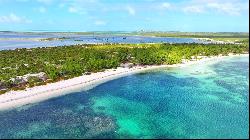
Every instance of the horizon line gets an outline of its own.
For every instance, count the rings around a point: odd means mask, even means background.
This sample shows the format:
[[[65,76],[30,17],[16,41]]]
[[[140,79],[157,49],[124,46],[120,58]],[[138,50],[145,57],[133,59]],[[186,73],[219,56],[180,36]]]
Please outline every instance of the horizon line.
[[[171,34],[171,32],[175,33],[173,32],[188,33],[249,33],[249,31],[215,31],[217,32],[213,31],[164,31],[150,30],[146,31],[148,30],[143,30],[127,31],[118,31],[120,30],[115,31],[111,31],[105,30],[107,31],[102,30],[98,31],[99,30],[93,31],[95,30],[91,31],[71,31],[55,30],[33,30],[27,31],[29,30],[25,31],[11,30],[0,30],[0,32],[45,32],[43,33],[50,32],[59,32],[57,33],[61,32],[64,33],[62,32],[71,33],[80,33],[97,32],[125,32],[129,33],[134,32],[170,32]]]

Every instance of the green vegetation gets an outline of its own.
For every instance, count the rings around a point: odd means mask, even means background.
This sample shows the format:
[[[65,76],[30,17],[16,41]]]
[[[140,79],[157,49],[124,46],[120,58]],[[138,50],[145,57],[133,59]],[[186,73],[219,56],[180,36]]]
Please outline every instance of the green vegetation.
[[[199,38],[249,38],[249,33],[241,32],[133,32],[132,34],[148,36],[166,37],[176,37]]]
[[[71,39],[66,37],[62,37],[60,38],[48,38],[40,39],[40,41],[49,41],[60,40]]]
[[[213,40],[218,41],[230,42],[239,43],[249,43],[249,38],[213,38]]]
[[[249,44],[249,38],[245,39],[239,40],[234,41],[237,43]]]
[[[248,43],[249,39],[249,33],[243,32],[134,32],[130,34],[138,35],[147,36],[166,37],[172,37],[189,38],[209,38],[216,41],[232,42],[237,43]]]
[[[191,59],[191,56],[197,56],[201,55],[210,56],[222,54],[226,55],[229,53],[239,53],[248,52],[249,48],[247,44],[236,45],[236,44],[219,45],[213,44],[185,44],[122,44],[90,45],[76,45],[56,47],[24,49],[8,50],[0,51],[0,94],[12,89],[14,90],[23,89],[27,86],[31,87],[34,86],[49,83],[82,75],[85,73],[102,71],[106,69],[116,68],[123,63],[133,63],[137,65],[167,64],[173,64],[180,63],[184,59]],[[28,74],[34,74],[44,72],[47,77],[29,77],[26,81],[22,79],[18,80],[17,76],[22,76]]]

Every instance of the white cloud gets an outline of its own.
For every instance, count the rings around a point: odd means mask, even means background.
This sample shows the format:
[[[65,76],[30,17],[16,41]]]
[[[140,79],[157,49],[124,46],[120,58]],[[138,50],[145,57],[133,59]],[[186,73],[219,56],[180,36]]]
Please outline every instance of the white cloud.
[[[38,11],[41,13],[44,13],[48,10],[44,7],[39,7]]]
[[[133,7],[129,6],[127,6],[126,9],[130,15],[135,15],[136,13],[135,9]]]
[[[38,2],[49,5],[50,4],[54,1],[52,0],[37,0]]]
[[[201,6],[187,6],[183,8],[183,11],[186,13],[203,13],[204,12],[204,8]]]
[[[94,22],[94,24],[100,26],[108,24],[106,22],[101,20],[98,20]]]
[[[73,0],[69,2],[68,1],[64,1],[64,3],[59,4],[59,7],[62,8],[67,8],[68,12],[77,14],[84,15],[88,13],[89,12],[95,11],[99,11],[102,7],[100,7],[100,5],[99,1],[95,0],[87,0],[89,1],[83,0]]]
[[[169,2],[164,0],[145,0],[145,2],[140,2],[139,4],[132,2],[120,2],[120,1],[112,3],[107,3],[101,0],[60,0],[57,5],[59,8],[64,9],[71,13],[82,15],[93,15],[90,13],[96,13],[107,14],[113,12],[127,12],[128,14],[134,16],[139,14],[136,13],[147,11],[152,11],[152,14],[157,12],[162,13],[166,11],[164,10],[172,11],[190,13],[203,14],[203,13],[207,14],[211,13],[214,14],[218,14],[222,13],[232,15],[240,15],[244,12],[247,12],[249,8],[248,4],[248,0],[193,0],[176,2],[172,1]],[[35,0],[41,3],[48,4],[55,3],[57,0]]]
[[[19,2],[28,2],[30,0],[16,0]]]
[[[171,7],[170,3],[165,2],[163,3],[162,3],[161,7],[165,9],[169,9]]]
[[[28,19],[27,19],[24,17],[20,17],[12,13],[6,16],[0,16],[0,23],[31,23],[32,21]]]
[[[212,13],[216,12],[217,13],[221,13],[233,16],[237,16],[242,14],[244,12],[248,12],[249,10],[249,1],[229,0],[193,0],[191,1],[182,3],[179,8],[181,8],[184,12],[195,13],[204,13],[204,12],[208,13]]]
[[[77,8],[72,6],[73,7],[69,7],[68,10],[70,13],[77,13],[78,11],[78,9]]]
[[[213,9],[217,10],[217,11],[231,15],[240,15],[241,11],[241,8],[238,6],[234,5],[231,3],[210,3],[206,5],[208,6],[206,7]]]
[[[68,9],[68,12],[82,15],[88,14],[86,13],[88,12],[83,9],[79,7],[74,6],[70,6]]]

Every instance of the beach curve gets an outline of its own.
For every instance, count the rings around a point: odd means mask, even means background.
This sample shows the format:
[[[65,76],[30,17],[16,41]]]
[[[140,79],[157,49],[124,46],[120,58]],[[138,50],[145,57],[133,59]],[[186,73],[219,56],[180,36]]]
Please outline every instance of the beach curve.
[[[0,95],[0,111],[16,108],[22,106],[36,103],[57,97],[76,92],[82,91],[86,91],[96,86],[106,82],[112,80],[129,75],[143,72],[149,70],[171,67],[183,67],[194,64],[201,64],[205,62],[209,61],[214,63],[228,57],[233,56],[237,56],[232,54],[228,56],[222,56],[202,57],[202,59],[194,61],[187,61],[181,64],[167,65],[162,65],[140,66],[135,66],[131,68],[123,68],[119,67],[116,69],[109,69],[102,72],[93,73],[90,75],[85,75],[66,80],[61,81],[54,83],[50,83],[46,85],[39,86],[28,88],[25,90],[14,91],[10,91],[4,94]],[[240,54],[245,56],[249,56],[249,54]]]

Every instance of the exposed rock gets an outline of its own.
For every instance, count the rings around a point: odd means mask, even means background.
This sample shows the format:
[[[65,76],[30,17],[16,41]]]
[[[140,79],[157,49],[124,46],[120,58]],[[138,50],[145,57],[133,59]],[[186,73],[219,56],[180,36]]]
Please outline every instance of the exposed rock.
[[[15,78],[11,78],[10,80],[15,84],[19,84],[17,85],[21,84],[24,84],[28,82],[29,78],[34,77],[35,77],[43,81],[46,81],[48,77],[47,76],[44,72],[39,72],[41,73],[33,74],[27,74],[22,76],[18,76]]]
[[[5,86],[3,82],[0,82],[0,90],[6,89],[5,88]]]
[[[132,63],[124,63],[120,65],[120,67],[127,68],[131,68],[135,65]]]
[[[84,75],[91,75],[91,72],[85,72]]]
[[[28,81],[28,78],[31,77],[36,77],[44,81],[48,78],[47,77],[45,73],[43,72],[39,72],[41,73],[33,74],[27,74],[23,76],[20,76],[20,78],[25,79],[23,80]]]

